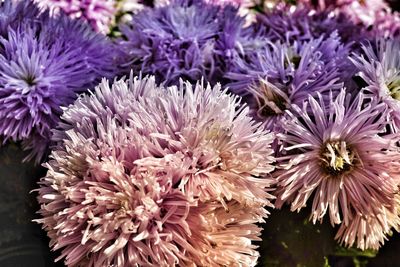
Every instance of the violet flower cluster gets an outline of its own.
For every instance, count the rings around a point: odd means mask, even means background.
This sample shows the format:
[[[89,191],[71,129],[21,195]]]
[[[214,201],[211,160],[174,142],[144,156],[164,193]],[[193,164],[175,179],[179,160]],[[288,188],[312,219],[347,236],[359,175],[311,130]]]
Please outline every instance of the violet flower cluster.
[[[215,83],[223,74],[226,63],[216,56],[222,53],[218,44],[219,36],[223,34],[224,26],[226,18],[242,20],[237,13],[237,8],[230,5],[222,7],[202,1],[195,1],[175,0],[168,5],[144,10],[133,17],[131,21],[120,27],[123,37],[118,43],[121,52],[120,63],[125,69],[127,74],[132,68],[136,73],[141,72],[145,74],[154,74],[158,82],[164,82],[169,85],[178,83],[179,79],[183,78],[193,82],[204,77],[207,81]]]
[[[61,112],[61,106],[65,106],[73,102],[77,94],[98,83],[101,77],[113,77],[115,73],[113,62],[112,44],[105,37],[94,32],[86,25],[62,15],[56,18],[50,18],[47,12],[43,13],[31,2],[22,1],[18,3],[6,0],[1,6],[2,18],[4,22],[1,36],[0,63],[0,135],[4,142],[10,140],[22,142],[24,149],[31,151],[27,158],[33,158],[40,161],[45,154],[48,147],[52,129],[57,125]]]
[[[261,224],[269,213],[265,208],[289,205],[292,211],[299,211],[308,205],[311,209],[310,220],[315,224],[327,219],[337,230],[336,238],[343,246],[377,250],[393,232],[400,230],[400,103],[400,46],[398,16],[381,1],[302,1],[296,6],[285,3],[273,3],[263,10],[260,3],[244,1],[172,0],[157,2],[125,18],[118,27],[121,33],[111,44],[108,38],[93,31],[84,19],[99,31],[108,32],[110,21],[117,21],[114,1],[78,1],[74,7],[60,4],[74,1],[60,1],[59,11],[42,11],[29,2],[14,3],[7,1],[0,6],[0,134],[4,140],[22,141],[24,148],[32,151],[31,156],[41,160],[51,142],[54,146],[45,166],[48,174],[39,181],[40,222],[48,233],[51,248],[60,252],[59,258],[68,266],[256,266],[259,255],[255,241],[260,240]],[[261,11],[250,20],[241,13],[243,8],[256,9]],[[112,85],[105,79],[98,85],[100,77],[115,78]],[[74,102],[77,93],[84,93],[89,87],[90,91],[83,94]],[[351,13],[351,7],[358,7],[359,11]],[[130,73],[130,79],[120,78]],[[383,22],[384,14],[391,15]]]

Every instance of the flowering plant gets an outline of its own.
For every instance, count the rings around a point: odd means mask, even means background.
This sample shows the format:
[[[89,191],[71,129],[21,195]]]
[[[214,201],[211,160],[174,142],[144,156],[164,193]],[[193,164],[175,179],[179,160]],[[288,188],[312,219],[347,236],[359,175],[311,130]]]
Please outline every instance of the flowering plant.
[[[0,138],[4,146],[15,143],[27,152],[25,161],[33,160],[43,172],[34,189],[40,207],[34,221],[41,224],[50,239],[50,246],[66,266],[250,266],[273,264],[273,257],[281,266],[334,264],[340,255],[350,256],[356,261],[375,255],[391,236],[398,236],[400,225],[400,16],[384,0],[296,1],[179,0],[157,1],[115,0],[7,0],[0,3]],[[300,216],[303,226],[330,234],[324,239],[323,254],[303,259],[281,256],[274,249],[282,247],[287,255],[294,255],[300,246],[284,238],[281,229],[307,243],[299,227],[285,216]],[[295,227],[286,230],[284,223]]]

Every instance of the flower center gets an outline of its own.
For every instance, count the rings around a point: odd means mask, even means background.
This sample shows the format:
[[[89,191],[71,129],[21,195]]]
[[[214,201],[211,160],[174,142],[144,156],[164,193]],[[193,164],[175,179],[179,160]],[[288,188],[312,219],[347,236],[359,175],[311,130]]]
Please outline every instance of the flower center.
[[[390,94],[393,99],[400,100],[400,79],[399,79],[391,81],[389,84],[387,84],[388,89]]]
[[[288,64],[292,64],[295,69],[298,69],[301,59],[301,56],[296,54],[294,53],[296,52],[291,52],[289,56],[284,59],[284,67],[286,68],[290,65]]]
[[[337,176],[346,172],[350,170],[354,164],[355,159],[355,155],[349,146],[347,146],[345,141],[335,141],[331,142],[327,142],[320,155],[320,160],[325,171],[331,175]]]
[[[272,84],[265,81],[261,81],[260,86],[261,87],[260,94],[255,97],[257,103],[258,109],[258,115],[262,118],[279,115],[279,114],[283,114],[286,109],[290,106],[290,101],[287,95],[281,90]]]
[[[28,86],[32,86],[36,85],[36,77],[32,74],[28,74],[28,75],[24,77],[24,80]]]

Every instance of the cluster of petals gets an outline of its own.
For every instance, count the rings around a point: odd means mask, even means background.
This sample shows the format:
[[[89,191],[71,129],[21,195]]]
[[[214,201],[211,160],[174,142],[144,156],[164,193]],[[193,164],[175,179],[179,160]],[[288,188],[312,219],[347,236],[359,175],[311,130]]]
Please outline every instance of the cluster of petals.
[[[271,206],[272,197],[268,192],[272,180],[266,176],[274,169],[271,145],[273,136],[253,121],[246,106],[240,104],[239,98],[229,94],[218,85],[212,87],[199,82],[195,85],[181,81],[180,86],[165,87],[156,85],[155,77],[135,78],[117,80],[112,86],[105,80],[89,95],[83,96],[65,110],[60,124],[52,139],[58,144],[53,150],[50,161],[46,163],[47,175],[41,179],[38,199],[41,204],[40,214],[43,218],[38,220],[48,233],[53,248],[61,251],[60,259],[64,258],[66,266],[133,266],[255,266],[259,255],[252,241],[259,240],[261,228],[254,223],[261,222],[269,215],[265,206]]]
[[[340,224],[340,228],[336,237],[339,241],[348,246],[355,245],[362,249],[378,249],[393,229],[398,230],[400,225],[400,219],[398,211],[398,188],[400,180],[400,154],[396,144],[400,139],[400,135],[387,133],[389,113],[384,104],[372,100],[361,92],[354,98],[344,90],[336,97],[331,96],[331,101],[327,104],[320,94],[318,99],[310,97],[307,103],[302,106],[294,106],[293,111],[287,113],[283,125],[285,132],[280,135],[282,156],[277,158],[278,170],[273,174],[277,184],[276,199],[276,206],[281,207],[283,203],[290,203],[292,211],[298,211],[311,202],[312,208],[310,217],[314,223],[328,216],[332,225]]]

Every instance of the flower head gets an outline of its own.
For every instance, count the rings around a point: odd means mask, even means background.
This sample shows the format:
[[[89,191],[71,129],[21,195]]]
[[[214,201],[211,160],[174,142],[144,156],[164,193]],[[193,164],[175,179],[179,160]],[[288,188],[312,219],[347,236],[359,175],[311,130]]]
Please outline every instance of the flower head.
[[[356,244],[361,249],[371,248],[377,250],[380,245],[384,243],[388,236],[393,235],[393,230],[400,231],[400,220],[398,207],[400,205],[398,193],[395,198],[397,209],[381,207],[379,213],[371,216],[370,215],[358,214],[354,216],[349,225],[342,224],[335,237],[340,243],[350,247]]]
[[[265,48],[236,59],[226,76],[231,82],[227,85],[233,92],[245,98],[252,109],[253,116],[264,123],[266,128],[276,130],[277,123],[286,110],[290,110],[293,104],[301,105],[311,95],[332,91],[338,92],[343,85],[342,79],[347,59],[348,49],[342,45],[337,35],[333,34],[330,38],[325,40],[321,38],[302,43],[295,43],[291,45],[269,42]]]
[[[255,26],[267,36],[272,41],[280,40],[285,42],[302,41],[306,41],[323,36],[329,37],[333,31],[337,31],[343,43],[348,44],[361,41],[368,37],[366,30],[363,26],[356,24],[349,19],[346,14],[340,13],[337,14],[328,10],[321,10],[317,11],[301,5],[297,7],[288,5],[279,5],[272,9],[265,11],[265,14],[258,14]]]
[[[397,129],[400,127],[400,50],[400,38],[393,39],[380,39],[374,44],[373,42],[363,46],[363,54],[353,54],[352,61],[358,71],[358,75],[361,77],[365,84],[364,90],[370,94],[379,101],[381,101],[389,107],[393,120],[392,128]]]
[[[177,0],[166,6],[144,10],[133,17],[132,21],[126,25],[120,27],[125,40],[120,40],[120,46],[122,51],[121,64],[129,70],[133,68],[136,72],[155,75],[158,81],[164,81],[168,84],[176,84],[180,78],[187,79],[193,82],[203,77],[208,81],[215,82],[216,76],[220,75],[224,63],[215,60],[216,41],[221,29],[223,21],[221,18],[226,10],[231,10],[231,16],[236,16],[236,10],[230,6],[223,8],[200,1],[181,1]]]
[[[57,14],[61,11],[63,12],[72,18],[81,18],[86,21],[92,26],[94,30],[104,33],[108,33],[111,23],[113,22],[116,11],[116,6],[117,4],[115,0],[35,0],[41,8],[49,8],[53,14]]]
[[[279,170],[273,174],[277,182],[277,200],[276,204],[279,208],[284,202],[291,203],[291,210],[299,210],[306,206],[308,201],[312,201],[312,210],[311,217],[314,223],[322,220],[328,212],[331,224],[341,224],[341,229],[338,235],[341,241],[349,245],[355,244],[362,249],[379,247],[382,242],[382,238],[387,232],[388,227],[383,227],[382,232],[378,232],[377,228],[365,235],[365,223],[372,220],[389,221],[388,225],[398,225],[399,221],[397,210],[397,196],[400,174],[399,164],[400,154],[395,144],[400,139],[399,135],[382,135],[388,123],[388,114],[385,106],[368,100],[364,95],[360,93],[352,103],[344,90],[327,105],[320,95],[318,100],[310,97],[309,102],[302,107],[295,106],[292,112],[288,112],[283,124],[285,133],[280,136],[286,153],[278,161]],[[312,113],[307,112],[311,107]]]
[[[88,27],[63,16],[53,19],[44,14],[37,18],[34,24],[29,20],[14,29],[10,27],[6,36],[2,37],[0,41],[2,48],[0,52],[0,118],[2,122],[0,126],[0,135],[6,140],[22,141],[25,149],[31,150],[30,158],[35,157],[38,162],[45,153],[48,146],[52,128],[56,126],[61,112],[61,107],[72,103],[76,94],[82,92],[97,83],[100,77],[111,77],[115,72],[112,62],[111,44],[101,35],[95,33]]]
[[[8,27],[16,28],[23,22],[30,21],[30,23],[34,23],[35,19],[39,14],[40,12],[39,8],[33,5],[31,1],[21,1],[5,0],[0,2],[0,35],[5,38],[8,34]]]
[[[245,266],[254,266],[258,255],[250,241],[257,240],[261,229],[253,224],[262,221],[268,214],[264,207],[272,196],[266,192],[271,180],[263,177],[273,170],[270,144],[273,136],[258,127],[248,114],[248,109],[240,105],[237,97],[229,95],[218,86],[205,88],[199,83],[194,87],[189,83],[181,83],[180,88],[156,86],[154,77],[148,78],[115,81],[111,89],[106,80],[89,96],[83,96],[67,109],[62,116],[63,122],[53,137],[58,144],[47,164],[48,174],[40,181],[39,198],[43,219],[38,220],[46,228],[54,249],[62,249],[61,258],[65,257],[67,266],[82,264],[86,266],[111,265],[201,266],[241,264]]]
[[[372,28],[372,34],[379,36],[384,36],[388,37],[400,34],[400,20],[398,12],[392,12],[387,2],[383,0],[327,0],[319,0],[314,6],[319,10],[328,10],[337,14],[345,14],[353,23],[365,25],[363,26]],[[307,5],[312,5],[309,0],[303,1]]]

